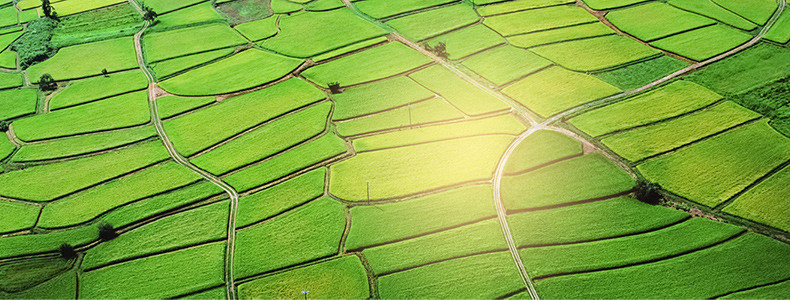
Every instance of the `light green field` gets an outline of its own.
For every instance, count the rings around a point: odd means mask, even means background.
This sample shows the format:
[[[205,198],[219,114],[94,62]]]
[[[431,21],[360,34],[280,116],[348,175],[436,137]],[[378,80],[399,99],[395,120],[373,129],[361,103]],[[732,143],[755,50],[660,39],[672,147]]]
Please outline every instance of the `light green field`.
[[[307,205],[267,222],[243,229],[238,231],[236,237],[236,251],[234,265],[234,273],[237,278],[243,278],[315,259],[332,255],[338,252],[339,243],[346,223],[346,217],[340,203],[328,198],[322,198]]]
[[[677,0],[669,0],[667,3],[673,6],[692,12],[701,14],[746,31],[750,31],[756,28],[757,25],[730,11],[718,5],[711,1],[678,0]]]
[[[300,11],[303,7],[302,5],[285,0],[270,0],[270,7],[275,14],[289,14]]]
[[[647,179],[661,184],[663,188],[696,202],[709,206],[714,206],[725,201],[777,166],[790,159],[790,140],[777,132],[767,124],[767,120],[762,120],[730,131],[661,157],[649,160],[637,167]]]
[[[505,1],[494,3],[490,5],[481,6],[477,7],[478,13],[483,16],[488,16],[508,13],[512,12],[557,5],[574,3],[574,0],[537,0],[539,1],[531,0],[517,0],[515,1]]]
[[[342,122],[337,124],[337,132],[342,136],[352,136],[370,132],[394,128],[398,128],[427,123],[459,119],[464,118],[461,113],[440,98],[431,98],[431,99],[375,114]]]
[[[2,111],[0,111],[0,120],[10,119],[34,113],[36,109],[36,105],[39,92],[35,89],[13,89],[15,90],[0,91],[0,107],[2,107]]]
[[[777,1],[771,0],[710,0],[726,9],[731,11],[759,25],[764,25],[772,15],[777,8]]]
[[[168,0],[146,0],[145,5],[149,6],[154,11],[161,15],[174,10],[197,3],[201,2],[206,0],[184,0],[175,2]]]
[[[0,203],[0,232],[4,233],[17,231],[33,227],[35,225],[40,209],[38,206],[16,202],[8,202],[4,201]]]
[[[374,18],[380,19],[411,11],[433,6],[436,6],[454,1],[450,0],[406,0],[394,2],[386,0],[367,0],[365,1],[355,1],[354,6],[364,13]]]
[[[659,51],[648,47],[626,37],[614,35],[577,40],[535,47],[531,49],[534,53],[547,58],[569,69],[577,71],[592,71],[611,68],[632,62],[645,59],[649,57],[659,55]]]
[[[51,98],[50,103],[50,109],[54,110],[76,105],[133,91],[145,89],[148,85],[147,79],[140,70],[133,70],[105,76],[99,76],[72,82],[64,89]]]
[[[86,226],[64,231],[60,231],[43,234],[29,234],[0,238],[0,257],[5,258],[39,253],[54,252],[64,243],[68,243],[77,246],[85,245],[98,239],[98,230],[97,226]]]
[[[259,41],[277,34],[278,30],[276,25],[279,17],[275,16],[272,16],[267,18],[250,22],[239,24],[233,28],[238,31],[243,35],[249,39],[253,41]]]
[[[194,164],[202,169],[215,174],[223,174],[243,166],[256,162],[285,150],[297,144],[308,140],[324,131],[327,125],[327,121],[332,105],[329,101],[320,104],[273,121],[260,128],[244,134],[237,138],[191,160]]]
[[[720,54],[747,42],[752,38],[752,36],[737,30],[731,29],[724,25],[714,25],[664,38],[650,43],[651,45],[686,57],[698,61],[702,61]]]
[[[7,137],[0,137],[0,161],[4,160],[6,158],[13,153],[13,152],[16,148],[16,145],[11,142]]]
[[[601,142],[622,157],[631,161],[637,161],[667,151],[671,150],[694,141],[717,133],[747,121],[759,118],[759,114],[744,108],[730,101],[726,101],[711,108],[689,114],[680,118],[666,121],[645,127],[641,127],[619,133],[603,138]]]
[[[460,59],[478,52],[504,43],[506,41],[499,34],[483,25],[479,24],[467,27],[438,36],[425,41],[429,45],[434,46],[441,42],[445,43],[449,60],[455,60]]]
[[[13,157],[13,161],[18,162],[45,160],[68,157],[96,152],[127,145],[134,143],[153,137],[157,135],[155,129],[151,126],[144,126],[132,128],[71,137],[36,143],[25,144]]]
[[[790,167],[785,167],[763,181],[752,187],[743,194],[739,196],[730,204],[723,209],[724,212],[739,216],[772,226],[786,231],[790,231],[790,221],[783,212],[787,212],[788,206],[787,195],[790,194],[787,183],[790,178]]]
[[[439,65],[435,65],[412,74],[409,76],[419,83],[437,93],[458,109],[469,115],[478,115],[495,111],[508,110],[509,106],[494,96],[466,81],[462,79],[444,67]]]
[[[337,82],[342,86],[348,86],[380,79],[411,70],[431,62],[429,58],[410,48],[400,43],[394,42],[374,48],[307,69],[302,74],[307,79],[321,86],[328,87],[329,82]]]
[[[227,25],[219,24],[210,24],[202,26],[182,28],[163,32],[155,32],[144,35],[142,42],[144,46],[144,52],[147,60],[151,62],[155,62],[189,54],[230,47],[241,45],[247,43],[247,40]]]
[[[157,104],[159,111],[159,117],[163,119],[167,118],[192,110],[217,102],[215,97],[192,97],[170,96],[157,98]]]
[[[309,296],[315,299],[331,298],[358,299],[368,298],[370,295],[366,271],[360,260],[354,255],[348,255],[340,258],[258,279],[239,285],[239,297],[245,299],[294,299],[302,296],[301,290],[310,290]]]
[[[45,114],[41,114],[31,117],[18,120],[13,123],[15,132],[20,139],[27,141],[33,141],[52,138],[135,126],[144,124],[150,121],[150,115],[146,91],[140,91],[110,98],[72,108],[55,111]]]
[[[735,94],[742,93],[790,75],[790,49],[766,43],[762,43],[738,53],[689,76],[689,79],[723,94]],[[737,76],[738,80],[731,80]]]
[[[43,209],[38,225],[45,228],[53,228],[64,227],[79,224],[94,219],[107,211],[134,201],[166,192],[198,181],[200,177],[189,170],[171,161],[164,164],[148,168],[128,176],[101,185],[85,191],[70,195],[49,204]]]
[[[583,154],[583,148],[581,142],[559,132],[547,130],[540,130],[533,133],[522,141],[515,149],[508,160],[504,170],[505,174],[510,175],[523,172],[536,167],[556,161],[560,159]]]
[[[178,151],[186,156],[191,156],[198,152],[223,141],[237,134],[275,117],[304,106],[321,100],[325,95],[304,81],[297,79],[291,79],[262,90],[230,98],[210,107],[164,122],[164,127],[168,135]],[[231,114],[234,118],[228,118]]]
[[[484,180],[492,177],[495,166],[500,156],[513,138],[508,136],[484,136],[445,141],[371,152],[359,153],[354,157],[331,166],[330,193],[342,199],[353,201],[367,200],[366,181],[370,181],[370,199],[384,199],[408,195],[433,189],[475,180]]]
[[[790,11],[784,11],[777,21],[765,35],[764,37],[769,40],[782,44],[786,44],[790,39]]]
[[[149,64],[149,66],[153,72],[160,80],[191,69],[197,67],[225,58],[232,56],[235,50],[230,48],[222,49],[192,54]]]
[[[357,151],[366,151],[424,143],[437,140],[452,139],[482,135],[505,134],[515,135],[526,129],[524,125],[511,115],[505,115],[501,116],[465,122],[459,122],[450,124],[424,127],[386,133],[371,136],[363,137],[353,140],[354,146]]]
[[[689,65],[687,62],[665,55],[639,63],[612,70],[597,74],[596,77],[617,87],[624,90],[632,90],[646,85]]]
[[[124,37],[91,43],[72,46],[59,49],[56,55],[45,61],[31,66],[27,69],[28,75],[32,82],[37,82],[41,76],[46,73],[50,74],[55,80],[62,80],[79,78],[101,74],[103,69],[112,72],[134,69],[138,67],[134,45],[132,37]],[[91,53],[90,58],[86,58],[85,53]]]
[[[512,36],[507,39],[512,45],[525,48],[565,41],[570,40],[599,36],[611,35],[616,33],[612,29],[600,22],[588,23],[566,27],[520,35]]]
[[[311,12],[289,16],[281,16],[278,23],[279,33],[274,36],[261,42],[260,46],[291,57],[301,57],[306,58],[358,42],[387,34],[386,30],[362,19],[346,8],[323,12]],[[316,27],[315,24],[322,24]]]
[[[613,8],[621,7],[647,1],[645,0],[586,0],[583,2],[591,8],[597,10],[607,10]]]
[[[59,1],[52,4],[52,6],[59,15],[63,16],[80,13],[86,11],[108,6],[124,2],[123,0],[81,0],[79,1]]]
[[[240,198],[236,222],[237,228],[246,226],[269,218],[297,206],[305,203],[310,200],[320,197],[323,193],[325,181],[326,169],[321,168],[306,173],[262,191]]]
[[[644,41],[651,41],[691,29],[713,24],[716,21],[693,13],[683,11],[674,7],[658,2],[651,2],[646,4],[613,11],[607,14],[605,17],[621,30],[634,36]]]
[[[208,0],[206,2],[175,11],[164,15],[160,14],[157,18],[155,29],[171,28],[198,23],[211,22],[223,22],[224,18],[214,8]]]
[[[725,299],[752,299],[764,297],[765,298],[780,298],[787,294],[788,291],[790,291],[790,280],[785,280],[778,283],[768,285],[733,293],[720,298]]]
[[[335,49],[313,57],[310,59],[316,62],[322,62],[329,59],[336,58],[342,55],[365,48],[374,46],[380,44],[384,44],[388,40],[386,36],[379,37],[359,42]]]
[[[304,5],[306,11],[325,11],[334,9],[346,6],[341,0],[314,0]]]
[[[509,36],[537,31],[586,23],[597,22],[596,18],[581,8],[573,6],[557,6],[530,10],[495,16],[485,18],[483,23],[490,27],[504,36]]]
[[[597,109],[573,118],[568,122],[592,136],[598,136],[616,131],[650,123],[682,114],[707,106],[721,99],[721,96],[703,87],[691,82],[680,80],[667,85],[624,101]]]
[[[551,67],[521,80],[506,87],[502,91],[533,111],[545,117],[551,116],[579,105],[598,99],[613,95],[621,91],[617,88],[586,74],[569,71],[559,67]]]
[[[97,183],[149,165],[167,158],[167,154],[160,142],[156,141],[105,154],[52,164],[31,167],[21,170],[0,174],[0,195],[8,197],[36,201],[45,201],[88,187]],[[38,180],[41,178],[47,178],[47,180]]]
[[[0,52],[0,67],[10,69],[16,69],[17,67],[16,61],[17,57],[16,53],[12,51],[8,50],[7,50]]]
[[[416,82],[405,76],[400,76],[355,87],[348,88],[340,94],[336,94],[331,96],[336,104],[332,117],[333,121],[338,120],[343,120],[363,115],[370,114],[397,107],[421,100],[433,97],[434,93],[421,86]]]
[[[500,86],[518,79],[526,75],[537,71],[543,68],[550,66],[552,62],[529,51],[510,46],[502,46],[477,54],[463,61],[463,65],[495,84]]]
[[[75,299],[77,295],[76,276],[76,272],[65,272],[41,284],[24,291],[10,294],[0,290],[0,294],[3,298],[12,299]]]
[[[480,17],[475,12],[471,6],[462,2],[461,4],[451,6],[409,15],[385,22],[388,25],[392,27],[405,37],[415,41],[420,41],[479,21]]]
[[[189,96],[206,95],[215,95],[235,92],[269,83],[285,76],[297,68],[303,61],[286,57],[255,49],[249,49],[230,57],[185,73],[161,82],[160,86],[172,94]]]
[[[4,89],[8,88],[19,87],[25,84],[23,77],[18,73],[0,72],[0,89]]]
[[[351,208],[352,225],[346,243],[346,248],[352,250],[388,243],[414,237],[495,216],[494,204],[491,185],[476,185],[456,189],[405,201],[367,206],[356,206]]]
[[[86,298],[98,298],[102,297],[121,298],[169,298],[222,284],[224,263],[222,259],[225,249],[225,242],[219,242],[129,261],[80,274],[79,294]],[[121,286],[126,288],[117,288]]]

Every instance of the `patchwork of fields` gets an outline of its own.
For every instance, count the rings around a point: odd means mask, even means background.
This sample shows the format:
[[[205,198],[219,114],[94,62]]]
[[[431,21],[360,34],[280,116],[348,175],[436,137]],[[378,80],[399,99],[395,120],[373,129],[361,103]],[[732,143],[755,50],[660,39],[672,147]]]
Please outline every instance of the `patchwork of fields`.
[[[0,299],[144,298],[253,299],[262,298],[782,298],[790,293],[790,62],[790,10],[784,0],[455,0],[89,0],[51,1],[61,20],[51,24],[39,0],[0,1],[0,284]],[[148,9],[158,14],[152,22],[145,14]]]

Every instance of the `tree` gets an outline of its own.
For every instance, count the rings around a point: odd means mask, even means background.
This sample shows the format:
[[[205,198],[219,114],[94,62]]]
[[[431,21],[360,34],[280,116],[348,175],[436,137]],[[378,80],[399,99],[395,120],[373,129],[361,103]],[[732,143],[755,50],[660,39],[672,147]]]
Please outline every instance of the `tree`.
[[[0,121],[0,132],[7,132],[9,128],[9,122],[7,121]]]
[[[104,223],[100,225],[99,230],[99,238],[104,241],[108,241],[113,239],[117,237],[119,235],[116,230],[112,225],[105,223]]]
[[[449,57],[449,55],[446,50],[446,43],[442,42],[440,42],[435,46],[431,46],[428,44],[423,44],[422,47],[440,58],[447,60]]]
[[[45,16],[47,18],[54,20],[59,20],[59,18],[53,7],[51,5],[50,0],[42,0],[42,9]]]
[[[153,22],[158,16],[158,14],[149,7],[142,3],[143,18],[144,20]]]
[[[662,189],[658,184],[642,180],[637,183],[635,194],[636,197],[639,201],[653,205],[659,204],[661,199],[661,194],[658,192]]]
[[[340,86],[341,85],[337,82],[330,82],[332,83],[328,83],[328,86],[331,94],[338,94],[342,93]]]
[[[40,77],[39,82],[39,86],[40,90],[45,92],[48,91],[53,91],[57,89],[57,84],[54,80],[50,74],[46,73]]]
[[[77,253],[73,246],[70,245],[66,243],[65,243],[60,246],[58,250],[61,256],[61,257],[68,260],[76,258],[77,254]]]
[[[104,77],[109,77],[109,76],[108,72],[106,68],[103,68],[105,69],[101,69],[103,70],[101,71]]]

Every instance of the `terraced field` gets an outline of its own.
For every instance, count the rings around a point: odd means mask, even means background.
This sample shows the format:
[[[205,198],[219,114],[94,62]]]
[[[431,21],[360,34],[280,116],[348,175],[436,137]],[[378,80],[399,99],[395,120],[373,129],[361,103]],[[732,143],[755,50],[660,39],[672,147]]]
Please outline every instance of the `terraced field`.
[[[62,20],[52,21],[38,0],[0,1],[0,168],[0,298],[49,299],[141,298],[256,299],[262,298],[407,299],[468,298],[548,299],[561,298],[786,298],[790,293],[790,184],[790,10],[784,0],[667,0],[464,0],[185,0],[59,0],[50,4]]]

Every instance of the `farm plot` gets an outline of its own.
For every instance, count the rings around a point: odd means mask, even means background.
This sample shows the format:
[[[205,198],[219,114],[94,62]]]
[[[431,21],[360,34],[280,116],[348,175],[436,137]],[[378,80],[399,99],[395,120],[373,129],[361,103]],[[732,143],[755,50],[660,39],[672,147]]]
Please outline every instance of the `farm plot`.
[[[725,8],[718,5],[712,1],[677,0],[669,0],[667,3],[678,8],[710,17],[724,23],[746,31],[750,31],[756,28],[757,25],[730,11]]]
[[[385,199],[403,196],[471,181],[486,180],[492,176],[498,158],[512,140],[512,136],[482,136],[469,138],[431,143],[370,152],[360,153],[354,157],[336,164],[330,167],[331,173],[329,188],[330,193],[342,199],[353,201],[361,201],[367,199],[366,181],[370,181],[369,199]]]
[[[442,98],[432,98],[427,100],[375,114],[349,120],[337,124],[337,131],[340,136],[354,136],[366,133],[396,128],[404,128],[429,123],[452,120],[462,119],[463,115],[448,104]]]
[[[496,111],[503,111],[509,108],[505,103],[489,93],[462,79],[444,67],[439,65],[435,65],[409,75],[414,80],[446,99],[452,105],[468,115],[479,115]]]
[[[742,16],[750,21],[760,25],[764,25],[772,15],[777,8],[777,1],[771,0],[710,0],[726,9]]]
[[[305,4],[304,5],[305,10],[310,11],[326,11],[343,7],[346,5],[340,0],[315,0]]]
[[[783,212],[787,212],[788,206],[787,195],[790,194],[787,183],[790,178],[790,167],[784,167],[763,181],[752,187],[738,197],[723,209],[724,212],[739,216],[772,226],[786,231],[790,231],[790,221]]]
[[[783,11],[782,15],[779,18],[773,26],[766,34],[764,37],[769,40],[782,44],[786,44],[790,39],[790,11]]]
[[[689,65],[689,64],[683,61],[665,55],[659,57],[635,64],[597,74],[596,77],[623,90],[632,90],[646,85]]]
[[[329,198],[322,198],[307,205],[266,222],[243,229],[237,231],[235,263],[235,277],[240,278],[246,278],[251,276],[337,254],[346,222],[346,218],[341,204]]]
[[[593,71],[612,68],[621,65],[649,58],[660,54],[660,52],[623,36],[615,35],[570,41],[542,46],[539,46],[531,49],[534,53],[547,58],[569,69],[577,71]]]
[[[187,0],[179,1],[175,2],[167,0],[147,0],[146,5],[159,14],[165,14],[172,11],[185,7],[198,3],[205,1],[206,0]]]
[[[278,21],[279,32],[274,36],[259,43],[263,47],[288,56],[307,58],[362,41],[388,34],[386,30],[362,19],[346,8],[342,8],[325,12],[309,12],[292,16],[281,16]],[[318,23],[322,26],[314,26]]]
[[[790,104],[790,98],[787,97],[789,92],[788,87],[790,87],[790,78],[785,78],[755,89],[750,90],[749,92],[732,97],[734,101],[771,119],[771,125],[780,132],[787,136],[790,136],[790,110],[787,109]]]
[[[575,3],[571,0],[541,0],[537,1],[523,0],[518,0],[514,1],[488,1],[492,3],[476,7],[480,15],[485,17],[513,12],[558,5]],[[481,1],[474,1],[478,5],[482,5]]]
[[[387,24],[409,39],[415,41],[419,41],[469,25],[478,22],[480,18],[471,6],[464,3],[405,16],[385,22]]]
[[[421,86],[416,82],[405,76],[400,76],[354,87],[348,88],[340,94],[331,95],[336,105],[332,117],[333,121],[344,120],[375,113],[387,110],[434,97],[434,93]]]
[[[579,105],[618,93],[621,90],[591,76],[566,70],[556,66],[541,71],[506,87],[502,91],[533,111],[545,117],[551,116]]]
[[[698,61],[703,61],[710,58],[725,52],[749,41],[753,36],[730,28],[724,25],[714,25],[682,33],[651,42],[651,45],[683,56]]]
[[[572,40],[611,35],[616,34],[612,29],[600,22],[588,23],[535,32],[508,37],[507,39],[513,46],[525,48]]]
[[[59,1],[52,4],[52,7],[57,11],[60,16],[65,16],[79,13],[103,7],[105,7],[117,4],[124,2],[123,0],[85,0],[75,1]]]
[[[29,289],[15,293],[7,293],[3,291],[0,291],[0,296],[10,299],[42,299],[46,298],[59,299],[69,299],[76,298],[77,294],[76,277],[76,272],[64,272],[56,277]]]
[[[320,86],[327,87],[329,83],[336,82],[343,86],[349,86],[372,81],[392,76],[429,64],[431,60],[418,52],[400,43],[392,42],[387,44],[322,64],[305,70],[302,74],[307,79]]]
[[[722,299],[749,299],[762,297],[769,298],[780,298],[787,293],[788,290],[790,290],[790,280],[785,280],[780,282],[763,286],[753,288],[737,292],[723,296]]]
[[[689,76],[689,80],[693,81],[726,95],[739,94],[774,81],[781,79],[790,75],[790,49],[766,43],[762,43],[725,59]],[[735,77],[739,80],[731,80]]]
[[[322,62],[330,59],[337,58],[342,55],[365,48],[367,48],[385,44],[388,40],[387,36],[383,36],[379,37],[366,40],[335,49],[313,57],[310,59],[316,62]]]
[[[39,206],[16,202],[2,201],[0,204],[0,233],[5,233],[18,231],[31,228],[35,225],[40,210]]]
[[[55,111],[45,114],[41,114],[18,120],[13,123],[15,132],[20,139],[27,141],[33,141],[80,134],[124,128],[145,124],[150,121],[150,114],[148,105],[147,94],[144,90],[110,98],[72,108]]]
[[[0,258],[7,258],[40,253],[51,253],[56,251],[63,243],[67,243],[76,247],[85,245],[98,239],[98,226],[86,226],[73,229],[61,231],[56,231],[43,234],[27,234],[5,237],[0,240]]]
[[[696,202],[712,207],[725,201],[779,165],[790,160],[790,140],[774,130],[764,120],[745,125],[666,155],[651,159],[637,167],[647,179],[660,183],[667,190]]]
[[[385,0],[367,0],[365,1],[354,1],[354,6],[364,13],[374,18],[378,19],[385,18],[408,12],[453,2],[452,0],[407,0],[394,2]]]
[[[505,41],[498,33],[480,24],[466,27],[426,40],[424,43],[430,46],[434,46],[440,43],[445,43],[449,60],[456,60],[493,47],[503,44]]]
[[[221,59],[227,58],[233,55],[236,49],[226,48],[216,50],[192,54],[178,57],[149,64],[154,74],[160,81],[165,80],[172,76],[189,70],[198,67],[215,62]]]
[[[339,258],[313,265],[265,277],[241,284],[238,288],[240,297],[244,299],[265,299],[298,298],[303,294],[294,287],[298,286],[310,291],[311,297],[318,298],[332,298],[361,299],[370,297],[367,275],[364,267],[358,257],[354,255],[349,255]]]
[[[146,88],[148,84],[147,80],[143,73],[138,70],[129,71],[85,79],[72,82],[64,89],[53,96],[50,100],[50,109],[54,110],[77,105],[122,94],[133,91],[142,90]]]
[[[161,82],[160,86],[172,94],[188,96],[207,95],[216,95],[240,91],[269,83],[285,76],[296,69],[304,61],[254,49],[250,49],[222,60],[187,72]]]
[[[199,23],[224,22],[225,20],[208,0],[202,3],[181,9],[165,14],[160,13],[154,28],[158,29],[173,28],[186,25]]]
[[[13,152],[16,148],[16,145],[11,142],[7,137],[0,137],[0,161],[4,160],[6,158],[13,153]]]
[[[212,104],[216,102],[216,98],[211,96],[205,97],[192,97],[170,96],[157,98],[157,103],[160,118],[165,119]]]
[[[114,72],[134,69],[138,67],[133,39],[132,37],[123,37],[96,42],[71,46],[59,49],[56,55],[43,62],[31,66],[27,69],[28,75],[33,82],[37,82],[41,76],[46,73],[50,74],[55,80],[66,80],[98,75],[105,69],[109,72]],[[90,59],[86,57],[85,53],[91,53]]]
[[[544,68],[550,66],[552,62],[529,51],[510,46],[502,46],[475,55],[463,61],[463,65],[495,84],[501,86]]]
[[[583,154],[583,147],[581,142],[557,131],[543,130],[539,130],[527,137],[518,146],[511,155],[505,167],[504,171],[506,175],[513,175],[526,172],[532,169],[552,163],[569,157],[578,156]]]
[[[696,28],[716,24],[715,20],[710,19],[699,15],[684,11],[660,2],[652,2],[645,4],[636,6],[610,12],[605,17],[620,29],[644,41],[651,41]]]
[[[159,61],[177,57],[189,54],[202,52],[246,44],[247,40],[238,33],[228,26],[223,24],[209,24],[200,26],[183,28],[161,32],[155,32],[144,35],[142,42],[144,47],[144,51],[147,61],[154,63]]]
[[[321,168],[303,174],[259,192],[240,198],[237,216],[237,228],[242,228],[269,218],[306,203],[311,200],[316,199],[323,195],[326,172],[326,168]]]
[[[70,157],[102,151],[133,144],[156,136],[156,132],[153,126],[142,126],[134,128],[110,131],[106,132],[68,137],[42,142],[26,144],[20,148],[18,152],[14,154],[13,161],[18,162],[23,162],[38,161]]]
[[[551,7],[522,11],[501,15],[486,17],[483,23],[498,32],[502,35],[508,37],[515,35],[556,28],[587,23],[597,22],[597,18],[590,14],[581,8],[573,6],[555,6]]]
[[[622,7],[631,5],[643,2],[646,2],[646,0],[586,0],[583,2],[591,8],[597,10],[606,10],[614,8]]]
[[[38,98],[38,91],[35,89],[15,89],[13,90],[0,91],[0,105],[3,109],[0,112],[0,120],[10,119],[34,113],[36,109],[36,105]]]
[[[279,32],[277,25],[279,18],[278,16],[272,16],[267,18],[244,23],[238,25],[233,28],[250,40],[256,42],[273,36]]]
[[[0,89],[13,88],[23,86],[25,83],[23,78],[21,74],[17,73],[4,72],[0,72]]]

